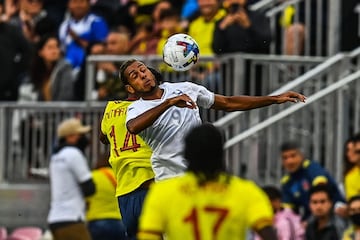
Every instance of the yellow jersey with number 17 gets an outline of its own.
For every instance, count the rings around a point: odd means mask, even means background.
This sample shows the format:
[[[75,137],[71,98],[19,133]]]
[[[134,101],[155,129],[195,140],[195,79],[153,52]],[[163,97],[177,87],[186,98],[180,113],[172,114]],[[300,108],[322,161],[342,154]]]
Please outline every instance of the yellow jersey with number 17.
[[[140,220],[139,231],[137,236],[139,240],[144,240],[161,239],[162,234],[165,234],[167,240],[182,240],[186,239],[201,240],[241,240],[246,239],[246,233],[249,228],[259,230],[272,224],[273,211],[269,200],[263,191],[252,182],[224,174],[220,176],[218,180],[199,185],[197,176],[188,172],[183,176],[161,181],[152,185],[145,200]]]
[[[101,130],[104,135],[106,135],[110,143],[110,155],[109,162],[115,173],[117,182],[116,196],[121,196],[133,191],[146,181],[154,178],[154,174],[151,167],[150,159],[152,152],[150,148],[138,135],[130,134],[127,130],[125,123],[128,106],[133,102],[129,101],[109,101],[105,109],[101,124]]]

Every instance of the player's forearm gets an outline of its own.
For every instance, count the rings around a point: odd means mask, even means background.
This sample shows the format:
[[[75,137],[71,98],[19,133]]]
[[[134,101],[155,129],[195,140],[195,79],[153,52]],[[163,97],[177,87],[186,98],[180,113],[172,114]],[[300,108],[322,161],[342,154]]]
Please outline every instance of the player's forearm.
[[[159,105],[147,111],[135,118],[127,122],[127,128],[129,132],[133,134],[137,134],[142,131],[151,126],[168,108],[172,106],[170,102],[167,100],[165,101]]]
[[[234,96],[228,97],[217,95],[216,94],[214,104],[212,108],[220,110],[229,111],[236,111],[249,110],[253,109],[267,106],[273,104],[278,103],[277,98],[276,96]]]

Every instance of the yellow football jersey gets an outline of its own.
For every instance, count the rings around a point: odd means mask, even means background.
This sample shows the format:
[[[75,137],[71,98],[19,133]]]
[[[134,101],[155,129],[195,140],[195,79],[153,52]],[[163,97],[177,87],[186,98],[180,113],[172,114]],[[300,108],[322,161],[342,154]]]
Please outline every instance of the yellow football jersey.
[[[101,124],[101,130],[104,135],[106,135],[110,143],[110,155],[109,162],[115,172],[117,181],[116,196],[120,196],[131,192],[140,186],[144,182],[155,177],[151,167],[150,159],[152,152],[150,148],[138,135],[130,134],[125,125],[126,115],[128,106],[133,102],[127,101],[109,101],[106,107]]]
[[[345,179],[345,187],[346,199],[348,200],[352,197],[360,194],[360,168],[357,166],[355,166],[346,174]]]
[[[94,182],[96,189],[95,194],[85,199],[87,203],[86,220],[89,221],[101,219],[121,219],[119,211],[118,202],[115,196],[115,177],[113,171],[110,167],[106,167],[98,169],[92,171],[92,178]]]
[[[138,239],[159,239],[164,232],[167,240],[207,240],[224,239],[228,240],[237,239],[245,239],[247,230],[250,228],[257,230],[272,225],[273,210],[267,197],[263,191],[252,182],[228,175],[223,175],[216,181],[207,183],[199,187],[196,175],[187,172],[184,176],[158,182],[152,185],[148,194],[145,200],[139,226]]]

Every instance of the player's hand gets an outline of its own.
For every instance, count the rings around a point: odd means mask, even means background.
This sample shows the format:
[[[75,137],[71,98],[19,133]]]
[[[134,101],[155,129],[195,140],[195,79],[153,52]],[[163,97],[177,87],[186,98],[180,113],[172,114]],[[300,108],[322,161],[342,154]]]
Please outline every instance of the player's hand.
[[[176,97],[169,99],[169,101],[170,105],[175,106],[182,108],[186,108],[195,109],[196,107],[196,105],[194,101],[186,94],[183,94]]]
[[[286,92],[277,96],[277,103],[279,104],[287,102],[293,102],[295,103],[300,101],[301,102],[305,102],[306,98],[305,96],[296,92],[291,91],[287,91],[289,92]]]

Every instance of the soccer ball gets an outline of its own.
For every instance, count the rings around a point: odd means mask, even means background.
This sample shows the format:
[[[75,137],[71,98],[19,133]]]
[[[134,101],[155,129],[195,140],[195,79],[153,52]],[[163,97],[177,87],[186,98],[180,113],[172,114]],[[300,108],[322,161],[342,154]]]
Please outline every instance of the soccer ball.
[[[176,71],[186,71],[193,67],[197,62],[199,58],[199,47],[195,40],[190,36],[186,34],[180,33],[171,36],[168,38],[163,48],[163,59],[165,63],[171,67]]]

